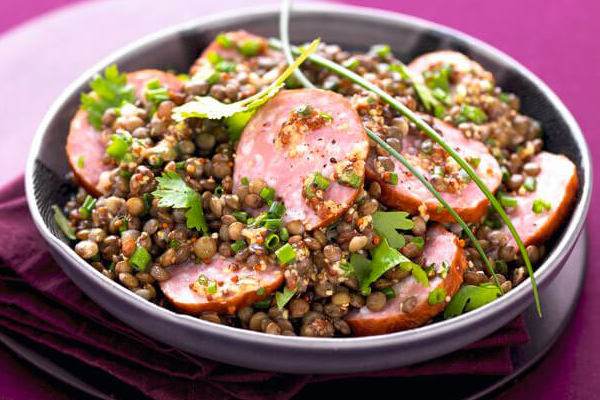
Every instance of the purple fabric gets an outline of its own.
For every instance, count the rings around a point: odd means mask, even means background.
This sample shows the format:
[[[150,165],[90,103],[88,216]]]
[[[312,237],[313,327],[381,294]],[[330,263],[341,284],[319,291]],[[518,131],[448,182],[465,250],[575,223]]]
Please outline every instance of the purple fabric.
[[[66,277],[50,256],[45,243],[38,233],[29,214],[25,200],[22,178],[18,178],[0,191],[0,259],[2,263],[0,270],[0,327],[102,370],[150,397],[159,400],[173,400],[183,398],[224,399],[232,397],[242,399],[289,399],[308,383],[359,377],[382,378],[439,375],[489,375],[508,374],[513,370],[508,347],[527,342],[528,337],[521,319],[517,319],[489,337],[462,350],[429,362],[408,367],[366,374],[353,374],[328,376],[290,375],[247,370],[186,354],[143,335],[117,321],[89,299]]]

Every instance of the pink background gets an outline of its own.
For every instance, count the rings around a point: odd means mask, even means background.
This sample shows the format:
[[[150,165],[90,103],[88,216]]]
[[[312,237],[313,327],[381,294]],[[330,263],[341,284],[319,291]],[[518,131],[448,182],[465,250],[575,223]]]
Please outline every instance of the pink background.
[[[118,16],[140,9],[141,1],[21,0],[0,2],[0,42],[0,84],[3,94],[0,98],[0,129],[4,154],[0,159],[0,185],[23,171],[29,143],[36,127],[51,102],[64,87],[94,62],[118,47],[160,27],[202,15],[249,4],[238,0],[184,2],[180,1],[153,2],[152,14],[140,13],[134,24]],[[417,16],[455,28],[478,38],[511,55],[535,73],[553,89],[575,116],[587,138],[594,160],[600,153],[598,110],[600,87],[600,49],[598,44],[600,1],[559,1],[507,0],[495,2],[475,0],[375,1],[348,0],[348,4],[383,8]],[[597,244],[600,237],[599,197],[595,195],[588,221],[590,247],[588,276],[578,309],[566,333],[540,364],[499,398],[506,399],[530,398],[551,399],[594,399],[600,396],[600,281],[594,267],[600,254]],[[18,399],[39,398],[48,391],[48,383],[34,370],[2,349],[0,355],[0,398]],[[112,7],[116,17],[112,20],[94,20],[89,7],[101,9]],[[16,26],[47,11],[72,3],[79,3],[74,9],[61,8],[57,13]],[[40,54],[52,61],[53,68],[39,68],[35,58]]]

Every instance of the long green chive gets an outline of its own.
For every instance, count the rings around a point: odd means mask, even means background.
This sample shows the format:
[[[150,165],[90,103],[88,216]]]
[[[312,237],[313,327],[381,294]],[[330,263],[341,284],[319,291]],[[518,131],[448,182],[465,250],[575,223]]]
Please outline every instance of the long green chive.
[[[501,293],[504,293],[490,261],[473,233],[468,226],[449,204],[445,201],[437,190],[402,156],[382,139],[369,129],[365,127],[367,135],[404,165],[434,196],[441,204],[454,218],[461,226],[463,230],[471,240],[484,262],[488,271],[492,276],[496,285]],[[537,307],[541,315],[535,282],[533,280],[533,274],[530,274],[533,284]],[[270,45],[275,48],[281,50],[282,46],[280,42],[271,38]],[[280,24],[280,31],[287,30],[287,21],[283,21],[284,23]],[[284,1],[282,11],[289,7],[289,1]],[[308,83],[307,87],[314,87],[310,81],[300,73],[304,77],[304,81]],[[363,80],[360,76],[353,74],[359,82]],[[287,50],[283,53],[290,51],[288,42]],[[336,63],[331,63],[334,67],[338,67]],[[423,121],[419,119],[420,123],[426,125]],[[528,261],[527,254],[523,258]],[[318,61],[326,60],[319,57]],[[313,61],[312,55],[308,58]],[[342,72],[346,70],[340,68]],[[295,50],[296,54],[299,51]]]
[[[411,121],[420,129],[424,131],[455,159],[455,160],[467,173],[488,199],[508,228],[517,243],[530,278],[537,310],[539,316],[542,316],[541,306],[539,296],[532,266],[525,247],[516,229],[502,207],[497,200],[467,162],[450,146],[441,138],[437,132],[407,107],[379,87],[353,72],[344,68],[338,64],[315,54],[311,54],[306,58],[313,63],[329,70],[348,79],[362,87],[376,94],[393,108],[398,111]],[[281,42],[275,39],[270,39],[270,46],[281,51],[282,47]],[[300,54],[297,48],[292,50],[296,54]],[[386,142],[374,140],[378,143],[385,143]]]
[[[76,233],[74,228],[69,221],[62,211],[57,205],[53,205],[52,208],[54,212],[54,217],[55,221],[58,226],[69,239],[74,240],[76,239]]]
[[[293,247],[288,243],[285,244],[285,245],[278,249],[275,253],[281,264],[286,264],[292,261],[296,258],[296,253]]]

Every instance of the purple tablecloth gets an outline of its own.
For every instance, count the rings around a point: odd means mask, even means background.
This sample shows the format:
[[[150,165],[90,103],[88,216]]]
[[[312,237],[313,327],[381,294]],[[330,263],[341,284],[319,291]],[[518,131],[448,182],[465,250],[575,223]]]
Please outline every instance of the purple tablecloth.
[[[196,16],[249,4],[238,0],[226,0],[219,2],[179,1],[174,8],[172,2],[153,2],[152,13],[138,13],[135,24],[131,24],[131,17],[146,1],[133,0],[126,2],[118,1],[89,2],[45,17],[13,30],[0,38],[0,86],[5,94],[0,103],[0,126],[3,148],[11,150],[0,158],[0,185],[23,171],[26,153],[34,130],[49,104],[68,83],[99,58],[123,44],[158,28]],[[598,27],[596,19],[600,12],[600,3],[593,1],[535,1],[531,0],[492,2],[474,0],[414,2],[349,0],[351,4],[378,7],[414,15],[450,26],[482,39],[511,55],[533,71],[553,89],[573,113],[586,135],[593,156],[600,155],[600,137],[596,132],[600,127],[596,114],[597,101],[596,94],[600,92],[600,53],[597,42]],[[600,392],[600,303],[600,277],[590,268],[578,309],[566,333],[538,366],[502,395],[500,399],[515,399],[535,397],[541,399],[596,399]],[[47,384],[26,367],[4,352],[0,352],[0,385],[3,397],[11,399],[34,398],[38,399],[57,398]],[[55,6],[75,2],[71,0],[22,0],[0,3],[0,32],[26,19]],[[589,257],[591,268],[600,254],[600,248],[594,245],[600,237],[600,214],[592,212],[588,220],[591,247]],[[114,18],[104,19],[95,17],[109,9],[114,9]],[[594,196],[592,210],[600,207],[600,198]]]

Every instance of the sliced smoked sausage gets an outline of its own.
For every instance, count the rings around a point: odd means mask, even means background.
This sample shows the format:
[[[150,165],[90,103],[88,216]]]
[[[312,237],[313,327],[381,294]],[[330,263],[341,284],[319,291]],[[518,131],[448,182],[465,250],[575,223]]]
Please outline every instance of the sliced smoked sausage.
[[[541,152],[530,160],[540,166],[540,172],[535,178],[535,191],[522,190],[518,192],[509,194],[517,199],[518,206],[514,208],[508,207],[507,212],[519,235],[526,246],[540,244],[548,240],[564,220],[570,211],[578,188],[578,181],[576,168],[572,161],[563,155],[558,155],[547,152]],[[508,244],[517,248],[515,241],[505,225],[503,230],[509,238]],[[540,201],[536,214],[533,210],[535,200],[540,200],[550,206],[549,210],[543,207]]]
[[[115,165],[105,164],[103,160],[107,143],[103,140],[103,135],[89,124],[87,111],[79,109],[71,121],[66,144],[67,159],[77,181],[81,185],[91,194],[95,196],[101,195],[103,191],[98,186],[101,173],[114,169]],[[183,86],[181,82],[174,74],[152,69],[146,69],[127,73],[127,82],[134,87],[137,99],[143,99],[144,84],[157,78],[161,84],[174,91],[181,91]]]
[[[266,70],[270,70],[275,67],[278,69],[285,66],[285,61],[282,53],[272,49],[267,45],[267,39],[263,37],[259,36],[241,30],[223,33],[224,41],[215,40],[208,45],[191,67],[190,72],[191,77],[201,71],[210,71],[214,68],[209,57],[211,53],[216,53],[224,60],[239,63],[253,62],[257,63]],[[244,45],[253,44],[244,51]],[[278,76],[273,74],[275,79]],[[222,44],[227,44],[227,48]]]
[[[427,147],[427,151],[423,150],[424,142],[429,140],[425,133],[416,134],[408,134],[404,136],[401,154],[415,167],[421,170],[421,174],[427,179],[465,222],[478,222],[485,214],[489,204],[488,200],[473,181],[467,176],[448,154],[437,145]],[[397,184],[390,184],[384,171],[378,164],[378,158],[372,149],[367,162],[367,178],[380,182],[382,193],[379,200],[388,206],[417,214],[425,211],[433,221],[448,223],[456,222],[446,209],[438,207],[439,203],[427,188],[398,161],[391,157],[398,179]],[[470,163],[477,174],[487,186],[494,193],[501,183],[502,174],[498,163],[482,142],[466,138],[459,130],[439,120],[422,115],[427,120],[433,120],[433,128],[437,130],[445,141]]]
[[[260,178],[276,191],[276,195],[282,199],[286,208],[285,221],[302,220],[308,230],[326,225],[334,221],[353,204],[363,186],[365,165],[368,148],[368,140],[359,116],[346,99],[337,93],[316,89],[283,90],[269,101],[252,117],[242,133],[237,149],[234,176],[234,189],[240,186],[243,178]],[[328,181],[328,187],[321,190],[312,184],[323,182],[322,177]]]
[[[209,264],[203,263],[197,264],[190,260],[182,264],[167,268],[171,278],[160,283],[161,288],[166,298],[180,311],[191,314],[196,314],[206,311],[210,311],[233,314],[237,308],[252,304],[267,297],[283,283],[283,272],[273,264],[265,257],[262,263],[255,266],[249,266],[236,263],[233,258],[215,257]]]
[[[427,231],[423,252],[426,267],[435,264],[437,273],[434,278],[430,278],[428,286],[424,286],[411,276],[405,278],[392,287],[396,295],[393,299],[388,300],[384,308],[376,312],[371,311],[365,306],[360,309],[354,310],[347,314],[346,320],[353,330],[354,334],[358,336],[377,335],[419,327],[424,324],[443,310],[447,304],[446,299],[441,299],[432,305],[429,299],[429,295],[434,289],[451,297],[456,293],[463,280],[463,274],[467,266],[467,260],[456,235],[446,230],[441,225],[437,224],[430,227]],[[446,272],[440,274],[440,270]]]

